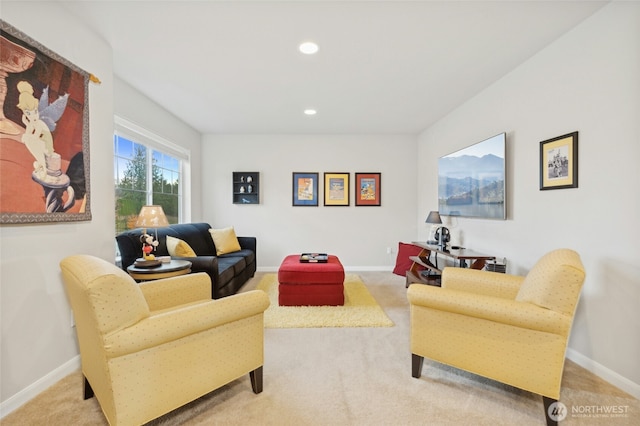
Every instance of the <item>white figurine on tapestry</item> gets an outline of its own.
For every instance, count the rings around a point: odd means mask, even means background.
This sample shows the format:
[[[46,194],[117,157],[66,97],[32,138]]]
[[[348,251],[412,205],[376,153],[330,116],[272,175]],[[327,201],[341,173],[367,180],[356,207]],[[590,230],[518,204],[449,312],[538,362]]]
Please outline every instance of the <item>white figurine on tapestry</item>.
[[[60,97],[49,105],[48,92],[48,87],[45,88],[39,100],[33,96],[34,92],[33,86],[28,81],[21,81],[17,84],[17,88],[20,93],[18,107],[23,111],[22,120],[26,128],[22,138],[23,142],[35,159],[34,166],[34,175],[43,181],[48,175],[53,177],[61,175],[61,159],[59,154],[55,153],[52,133],[55,129],[56,123],[62,115],[66,107],[69,94]]]

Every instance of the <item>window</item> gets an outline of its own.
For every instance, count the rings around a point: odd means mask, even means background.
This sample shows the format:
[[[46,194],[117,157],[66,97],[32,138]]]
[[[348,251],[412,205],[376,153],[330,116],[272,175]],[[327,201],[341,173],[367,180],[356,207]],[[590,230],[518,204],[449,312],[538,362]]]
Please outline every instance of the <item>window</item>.
[[[183,171],[188,160],[188,154],[178,147],[122,119],[116,118],[116,131],[114,137],[114,165],[116,233],[134,228],[138,213],[143,205],[156,204],[162,206],[169,223],[179,223],[182,217],[183,190],[182,192]]]

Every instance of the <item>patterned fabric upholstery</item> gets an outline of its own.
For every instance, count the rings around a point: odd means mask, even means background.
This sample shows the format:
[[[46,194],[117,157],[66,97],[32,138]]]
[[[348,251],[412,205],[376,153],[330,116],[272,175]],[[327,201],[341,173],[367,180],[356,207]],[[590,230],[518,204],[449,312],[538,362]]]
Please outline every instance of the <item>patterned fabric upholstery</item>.
[[[248,373],[252,374],[252,386],[257,379],[260,383],[253,392],[261,392],[262,368],[264,360],[263,312],[270,305],[267,295],[261,291],[252,291],[217,300],[211,300],[211,283],[207,274],[201,273],[148,282],[139,285],[124,272],[114,265],[92,256],[80,255],[64,258],[60,264],[67,292],[74,314],[84,376],[90,385],[110,425],[129,425],[146,423]]]
[[[579,295],[585,276],[579,255],[572,250],[560,249],[547,254],[534,266],[526,278],[507,274],[458,268],[445,268],[442,277],[442,288],[413,283],[407,292],[411,308],[411,350],[414,356],[425,357],[550,398],[558,400],[567,344]]]
[[[557,250],[542,257],[530,271],[522,284],[516,299],[518,301],[532,303],[545,308],[571,315],[574,311],[585,275],[580,259],[574,251],[566,249]]]

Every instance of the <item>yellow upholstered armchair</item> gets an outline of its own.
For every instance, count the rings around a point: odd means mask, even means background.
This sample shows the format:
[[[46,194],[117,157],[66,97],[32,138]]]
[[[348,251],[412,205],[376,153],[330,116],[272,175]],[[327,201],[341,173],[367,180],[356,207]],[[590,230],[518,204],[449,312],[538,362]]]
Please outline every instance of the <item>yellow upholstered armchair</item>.
[[[566,348],[579,296],[585,277],[584,269],[578,253],[567,249],[558,249],[543,256],[525,277],[485,271],[449,267],[443,270],[441,288],[413,283],[408,291],[411,313],[412,376],[420,378],[424,357],[528,391],[542,395],[548,424],[553,424],[555,404],[559,398]]]
[[[67,293],[74,315],[85,383],[85,399],[95,395],[110,425],[136,425],[145,423],[200,397],[248,373],[255,393],[262,392],[262,370],[264,355],[263,314],[270,302],[263,291],[252,291],[216,300],[211,300],[211,284],[207,274],[199,273],[138,284],[121,269],[103,260],[87,255],[65,257],[60,264]]]

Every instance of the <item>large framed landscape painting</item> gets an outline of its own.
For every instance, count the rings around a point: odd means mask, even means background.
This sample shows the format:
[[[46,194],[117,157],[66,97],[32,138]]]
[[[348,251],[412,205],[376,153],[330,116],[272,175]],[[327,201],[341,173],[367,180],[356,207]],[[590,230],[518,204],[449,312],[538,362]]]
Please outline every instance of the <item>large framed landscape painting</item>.
[[[438,201],[439,211],[441,215],[491,219],[506,219],[505,196],[505,182],[506,134],[502,133],[465,148],[439,158],[438,165]]]
[[[78,221],[91,220],[89,184],[88,74],[9,24],[0,19],[0,224],[13,224]]]

